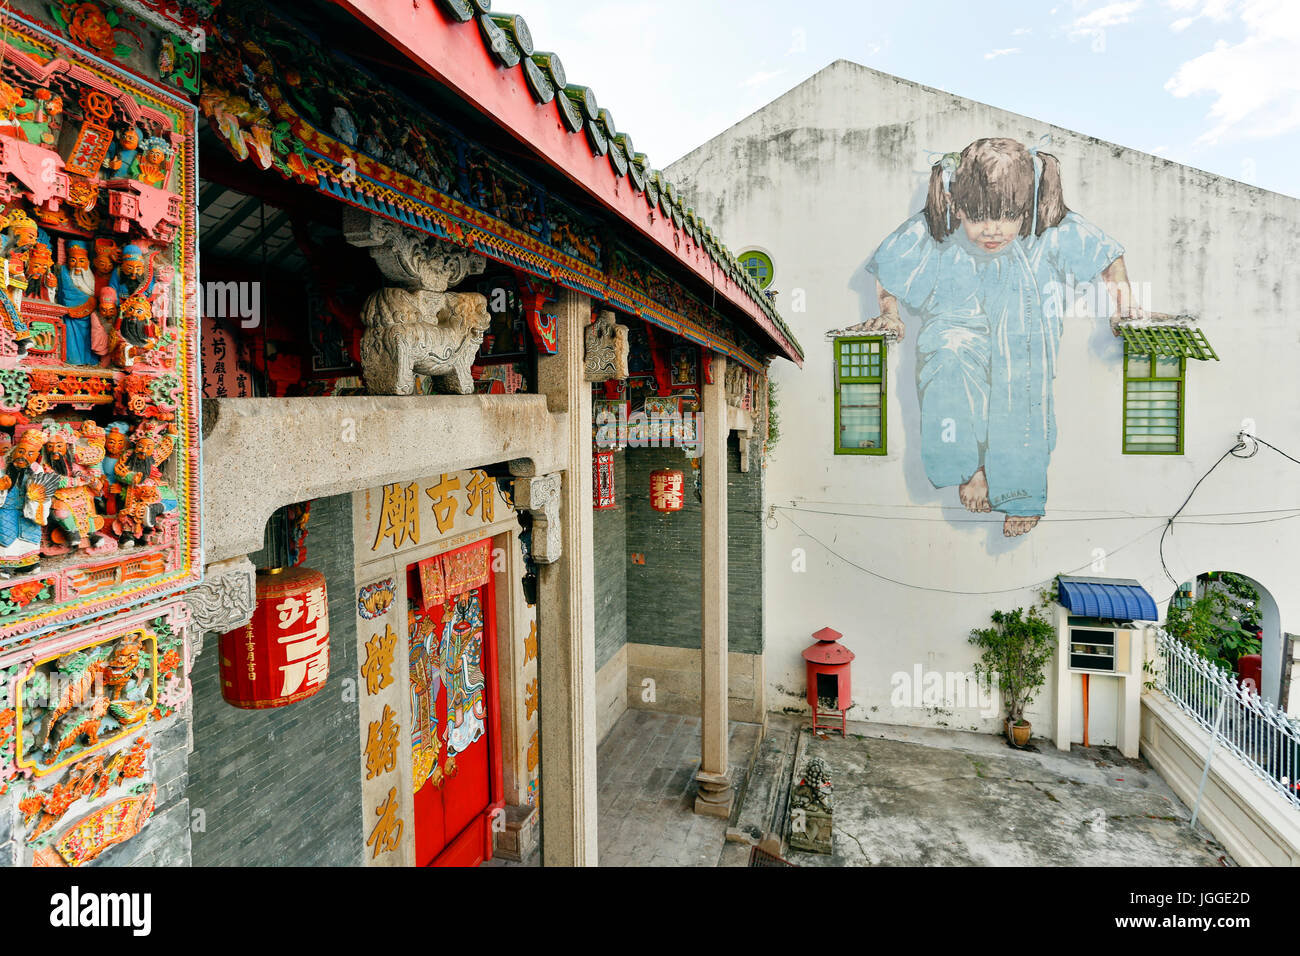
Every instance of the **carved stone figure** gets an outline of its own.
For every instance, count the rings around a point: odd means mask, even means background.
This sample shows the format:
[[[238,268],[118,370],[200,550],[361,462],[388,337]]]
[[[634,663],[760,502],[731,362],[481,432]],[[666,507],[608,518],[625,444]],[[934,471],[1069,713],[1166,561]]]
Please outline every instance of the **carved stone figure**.
[[[256,599],[256,577],[254,565],[246,557],[242,557],[207,566],[202,583],[187,591],[184,598],[190,610],[196,634],[201,635],[206,632],[224,633],[246,625],[251,619]]]
[[[748,372],[743,366],[728,362],[725,377],[725,387],[727,404],[734,407],[738,407],[742,405],[748,382]]]
[[[362,316],[366,329],[361,342],[361,358],[367,386],[376,394],[409,395],[415,390],[414,374],[431,376],[437,390],[470,395],[474,389],[470,370],[491,320],[485,297],[476,293],[447,292],[448,287],[484,270],[484,257],[436,240],[428,239],[381,218],[350,209],[345,212],[344,233],[351,245],[370,249],[375,262],[392,285],[373,293],[363,307]]]
[[[629,329],[616,323],[613,311],[601,311],[596,320],[584,330],[585,349],[584,366],[584,379],[591,382],[602,382],[613,379],[626,379],[629,373]]]

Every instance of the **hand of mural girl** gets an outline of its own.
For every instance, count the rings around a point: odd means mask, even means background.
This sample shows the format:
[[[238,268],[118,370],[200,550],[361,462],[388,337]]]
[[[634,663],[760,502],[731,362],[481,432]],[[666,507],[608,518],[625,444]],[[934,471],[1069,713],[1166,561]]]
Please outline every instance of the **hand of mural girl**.
[[[1121,320],[1140,319],[1145,317],[1145,313],[1134,301],[1124,259],[1121,255],[1101,273],[1113,300],[1111,323],[1112,334],[1119,335],[1118,325]]]
[[[880,316],[869,320],[863,326],[863,331],[897,336],[899,342],[904,338],[905,327],[900,317],[896,298],[885,290],[881,284],[877,282],[878,299],[880,308]]]

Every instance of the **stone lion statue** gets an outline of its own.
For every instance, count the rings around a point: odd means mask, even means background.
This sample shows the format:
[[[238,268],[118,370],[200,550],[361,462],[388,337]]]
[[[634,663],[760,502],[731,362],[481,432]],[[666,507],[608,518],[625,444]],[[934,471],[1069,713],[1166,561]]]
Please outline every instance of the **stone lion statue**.
[[[478,293],[438,292],[387,287],[371,295],[364,306],[362,317],[366,329],[361,342],[361,359],[368,388],[375,394],[410,395],[414,392],[416,374],[431,376],[439,392],[473,394],[474,385],[470,370],[491,320],[486,298]]]

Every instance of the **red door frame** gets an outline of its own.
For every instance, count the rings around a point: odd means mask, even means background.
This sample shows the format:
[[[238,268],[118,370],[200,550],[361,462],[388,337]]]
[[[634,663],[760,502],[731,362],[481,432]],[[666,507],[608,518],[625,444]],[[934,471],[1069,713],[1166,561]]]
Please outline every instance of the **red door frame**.
[[[497,573],[491,572],[484,587],[483,610],[486,623],[483,653],[483,670],[485,677],[485,700],[486,708],[489,785],[489,801],[482,812],[456,834],[445,841],[444,847],[427,866],[458,866],[451,858],[460,856],[465,850],[464,839],[471,839],[472,830],[481,829],[483,841],[482,862],[493,858],[493,822],[499,812],[503,813],[505,808],[503,769],[501,746],[499,675],[498,666],[498,639],[496,591],[497,587]],[[407,573],[418,566],[418,561],[407,566]],[[495,548],[496,538],[489,538],[490,547]]]

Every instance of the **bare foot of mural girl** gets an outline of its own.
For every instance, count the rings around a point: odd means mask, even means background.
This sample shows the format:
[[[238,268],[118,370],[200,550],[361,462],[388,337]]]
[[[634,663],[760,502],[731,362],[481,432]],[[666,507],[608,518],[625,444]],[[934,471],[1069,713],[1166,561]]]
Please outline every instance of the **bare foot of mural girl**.
[[[1003,533],[1005,537],[1015,537],[1025,534],[1034,528],[1043,516],[1024,516],[1006,515],[1004,522]]]
[[[978,513],[986,513],[992,511],[988,494],[988,485],[983,466],[964,483],[959,486],[958,492],[962,505],[970,511]]]

